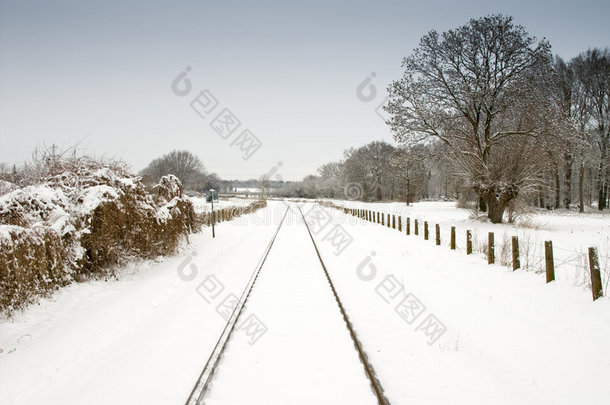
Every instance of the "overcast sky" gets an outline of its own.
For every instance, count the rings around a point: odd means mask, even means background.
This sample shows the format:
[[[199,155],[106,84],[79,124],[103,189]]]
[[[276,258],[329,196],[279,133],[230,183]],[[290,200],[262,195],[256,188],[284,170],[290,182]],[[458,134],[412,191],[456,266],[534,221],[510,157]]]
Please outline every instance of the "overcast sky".
[[[610,1],[393,1],[253,1],[249,2],[219,1],[10,1],[0,0],[0,162],[19,163],[29,158],[33,148],[55,144],[65,148],[76,145],[87,153],[123,159],[137,172],[151,160],[174,149],[188,149],[200,157],[208,170],[228,179],[259,177],[282,162],[278,172],[284,180],[299,180],[327,161],[340,160],[344,149],[374,140],[392,140],[389,130],[374,110],[383,101],[386,85],[401,74],[401,60],[416,47],[421,36],[431,29],[442,31],[462,25],[472,18],[494,13],[510,14],[533,34],[550,40],[554,52],[568,59],[589,48],[610,46]],[[231,134],[224,130],[219,134],[210,126],[216,116],[226,117],[225,108],[241,123]],[[172,82],[188,66],[191,91],[181,97],[172,90]],[[239,143],[246,128],[262,143],[258,151]],[[357,97],[357,87],[373,73],[374,95],[368,85]],[[201,117],[190,105],[196,99]]]

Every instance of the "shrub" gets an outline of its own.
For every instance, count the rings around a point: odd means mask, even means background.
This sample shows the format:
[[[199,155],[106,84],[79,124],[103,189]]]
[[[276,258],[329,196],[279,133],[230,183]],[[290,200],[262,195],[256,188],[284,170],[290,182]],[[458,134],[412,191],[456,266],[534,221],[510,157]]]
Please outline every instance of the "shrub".
[[[48,165],[39,164],[24,171],[22,187],[0,197],[0,310],[9,312],[27,305],[37,296],[46,294],[55,288],[90,275],[104,275],[117,265],[135,257],[147,258],[174,253],[183,237],[197,229],[195,214],[191,202],[182,196],[182,187],[177,179],[168,177],[159,188],[168,191],[160,195],[152,195],[137,177],[129,174],[121,165],[105,163],[84,157],[63,159],[50,159]],[[34,173],[41,175],[38,184],[34,184]]]

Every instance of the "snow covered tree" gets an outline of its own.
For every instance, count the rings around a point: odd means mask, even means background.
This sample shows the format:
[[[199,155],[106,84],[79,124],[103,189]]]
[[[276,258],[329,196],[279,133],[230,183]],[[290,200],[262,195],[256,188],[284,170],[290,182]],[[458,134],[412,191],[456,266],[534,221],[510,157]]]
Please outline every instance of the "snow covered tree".
[[[352,183],[359,184],[361,189],[355,194],[361,194],[360,196],[352,195],[354,199],[372,198],[378,201],[390,197],[391,177],[391,168],[390,164],[395,151],[395,147],[385,142],[379,141],[375,141],[359,148],[346,151],[347,158],[344,163],[344,178],[346,184]]]
[[[491,15],[477,19],[473,19],[467,24],[440,34],[433,30],[422,37],[418,48],[403,60],[404,73],[402,78],[389,86],[390,101],[386,109],[392,115],[388,121],[397,142],[408,145],[436,142],[443,143],[446,156],[455,166],[458,172],[487,204],[489,220],[495,223],[501,222],[507,204],[529,186],[536,176],[541,136],[548,128],[548,120],[541,119],[547,114],[546,104],[539,96],[541,72],[548,70],[551,46],[544,40],[539,41],[527,33],[524,27],[514,24],[511,16]]]
[[[593,146],[597,148],[598,157],[597,176],[598,209],[602,210],[607,207],[607,202],[610,184],[610,164],[608,163],[610,143],[610,50],[591,49],[572,60],[570,64],[573,70],[575,86],[580,95],[582,119],[586,124],[586,129],[591,133]]]
[[[331,162],[325,164],[318,168],[319,180],[319,189],[322,197],[331,198],[335,198],[341,196],[343,191],[342,182],[343,162]]]
[[[154,160],[140,173],[152,183],[156,183],[164,176],[171,174],[177,177],[186,189],[193,190],[202,190],[205,184],[205,171],[204,166],[200,159],[192,153],[188,151],[179,151],[176,150]]]

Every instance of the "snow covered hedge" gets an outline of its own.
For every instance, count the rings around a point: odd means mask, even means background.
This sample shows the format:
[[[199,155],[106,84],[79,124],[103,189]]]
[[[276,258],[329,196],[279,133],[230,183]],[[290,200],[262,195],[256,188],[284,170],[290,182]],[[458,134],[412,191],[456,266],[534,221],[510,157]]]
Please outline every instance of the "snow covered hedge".
[[[150,193],[139,179],[119,165],[107,165],[85,157],[55,161],[40,175],[38,183],[23,186],[0,196],[0,312],[9,312],[27,305],[38,295],[45,295],[59,287],[93,274],[105,274],[115,266],[135,257],[147,258],[173,253],[183,237],[197,228],[202,221],[197,219],[190,201],[182,195],[182,186],[176,177],[170,176],[163,178],[155,193]]]

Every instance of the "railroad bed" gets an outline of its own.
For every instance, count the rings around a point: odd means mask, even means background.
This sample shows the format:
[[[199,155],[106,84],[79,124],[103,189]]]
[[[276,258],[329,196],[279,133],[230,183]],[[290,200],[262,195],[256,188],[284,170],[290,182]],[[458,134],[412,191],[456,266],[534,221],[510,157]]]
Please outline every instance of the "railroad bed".
[[[297,207],[293,205],[268,252],[244,308],[212,375],[206,376],[209,382],[204,390],[199,389],[188,403],[223,404],[292,404],[338,403],[365,404],[379,403],[367,369],[371,366],[362,361],[321,263],[307,228]],[[254,316],[259,320],[258,330],[265,329],[264,336],[258,340],[255,327],[248,332],[247,320]]]

